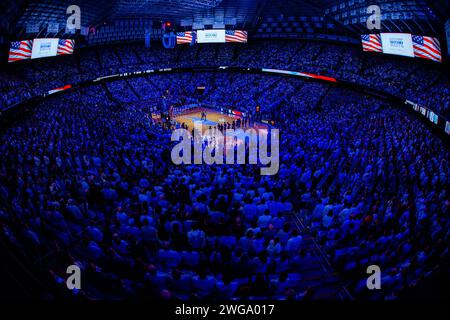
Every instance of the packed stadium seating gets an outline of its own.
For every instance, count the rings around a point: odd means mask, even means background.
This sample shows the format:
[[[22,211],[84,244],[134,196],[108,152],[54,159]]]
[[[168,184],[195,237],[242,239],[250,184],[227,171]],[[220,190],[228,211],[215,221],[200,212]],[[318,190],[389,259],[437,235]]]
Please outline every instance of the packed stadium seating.
[[[79,0],[2,0],[0,17],[0,315],[30,313],[30,317],[89,317],[109,318],[107,312],[119,318],[148,317],[157,319],[234,318],[335,318],[368,317],[382,318],[394,313],[384,307],[399,307],[403,317],[425,311],[427,317],[438,318],[448,313],[450,293],[450,1],[444,0]]]
[[[363,53],[355,47],[315,42],[299,41],[278,41],[260,41],[244,45],[186,46],[168,50],[155,46],[149,50],[139,45],[115,46],[85,49],[73,57],[59,57],[51,61],[37,61],[31,65],[12,66],[9,71],[2,72],[1,78],[2,100],[0,104],[1,110],[30,97],[67,84],[72,84],[119,72],[128,72],[150,68],[208,66],[234,66],[256,68],[274,68],[322,74],[328,75],[383,91],[421,104],[447,117],[450,115],[448,100],[449,79],[447,74],[437,66],[428,63],[415,61],[406,61],[402,59]]]
[[[371,264],[377,264],[387,271],[383,279],[384,290],[371,298],[392,299],[416,284],[450,255],[448,249],[450,201],[449,185],[450,179],[449,151],[427,126],[410,114],[385,102],[352,90],[299,79],[251,74],[188,72],[119,80],[90,86],[45,100],[25,114],[20,121],[3,128],[0,137],[1,160],[0,165],[0,226],[11,244],[21,253],[53,277],[55,284],[62,283],[68,261],[78,261],[91,281],[82,293],[87,298],[107,299],[149,296],[177,299],[231,298],[304,300],[315,298],[336,298],[345,286],[353,297],[364,297],[361,279],[351,272]],[[238,66],[275,67],[337,74],[357,82],[367,81],[384,90],[397,89],[430,104],[449,97],[440,89],[446,76],[424,66],[412,67],[402,61],[388,61],[384,66],[374,57],[357,54],[350,49],[334,45],[270,42],[241,47],[198,47],[173,50],[112,47],[86,50],[70,59],[52,61],[53,67],[39,72],[46,62],[20,66],[22,79],[2,77],[2,90],[27,98],[29,93],[91,77],[147,67],[199,65],[205,59]],[[206,85],[206,92],[196,98],[199,103],[234,106],[251,114],[258,103],[281,131],[280,172],[270,179],[256,173],[257,166],[174,166],[170,160],[170,131],[148,118],[151,111],[165,112],[171,104],[185,103],[201,85]],[[313,238],[318,240],[331,269],[324,271]],[[436,86],[441,94],[427,100],[420,92]],[[398,86],[399,73],[421,86]],[[352,56],[351,62],[335,57],[334,50],[339,57]],[[278,54],[283,46],[289,54]],[[29,92],[21,87],[28,82]]]

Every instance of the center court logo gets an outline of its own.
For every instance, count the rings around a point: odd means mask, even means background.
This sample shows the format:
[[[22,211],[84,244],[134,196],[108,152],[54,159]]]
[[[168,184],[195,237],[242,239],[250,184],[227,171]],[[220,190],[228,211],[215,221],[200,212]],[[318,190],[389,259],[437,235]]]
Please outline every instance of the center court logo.
[[[231,129],[225,130],[224,134],[216,128],[209,129],[202,133],[202,126],[201,122],[195,122],[194,126],[193,135],[188,129],[177,129],[173,131],[171,138],[171,142],[180,142],[173,147],[171,154],[172,162],[177,165],[186,164],[204,164],[211,165],[215,164],[220,165],[224,164],[231,165],[237,164],[240,165],[245,164],[248,157],[249,164],[256,165],[259,163],[261,166],[260,171],[261,175],[274,175],[278,173],[279,167],[279,129],[273,129],[269,130],[265,129],[256,130],[252,128],[246,130],[240,129],[235,130]],[[269,152],[269,144],[270,146],[270,155]]]

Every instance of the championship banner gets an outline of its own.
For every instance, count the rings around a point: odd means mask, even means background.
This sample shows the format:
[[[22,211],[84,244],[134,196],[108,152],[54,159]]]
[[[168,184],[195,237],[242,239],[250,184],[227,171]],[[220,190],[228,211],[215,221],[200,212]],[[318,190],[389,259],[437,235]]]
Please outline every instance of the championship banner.
[[[51,22],[49,22],[47,26],[47,32],[50,33],[58,33],[59,31],[59,23]]]

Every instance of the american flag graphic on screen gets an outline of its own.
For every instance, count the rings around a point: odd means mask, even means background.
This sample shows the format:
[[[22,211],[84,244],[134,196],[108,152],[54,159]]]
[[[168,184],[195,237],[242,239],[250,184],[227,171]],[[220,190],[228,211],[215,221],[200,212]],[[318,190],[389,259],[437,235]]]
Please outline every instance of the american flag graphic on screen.
[[[361,36],[363,51],[376,52],[383,52],[382,48],[381,37],[380,35],[376,34],[367,34]]]
[[[439,62],[443,61],[442,60],[441,49],[439,40],[437,38],[422,36],[413,35],[412,38],[415,57],[427,59]]]
[[[8,62],[13,62],[21,60],[29,59],[31,58],[32,50],[32,40],[25,40],[23,41],[16,41],[11,43],[9,54]]]
[[[74,49],[75,41],[70,39],[59,39],[58,44],[57,53],[58,55],[73,54]]]
[[[184,32],[181,32],[177,33],[177,44],[189,44],[192,42],[193,36],[193,31],[188,31]]]
[[[244,43],[247,42],[248,38],[248,34],[247,31],[235,30],[227,30],[225,34],[225,38],[226,42],[240,42]]]

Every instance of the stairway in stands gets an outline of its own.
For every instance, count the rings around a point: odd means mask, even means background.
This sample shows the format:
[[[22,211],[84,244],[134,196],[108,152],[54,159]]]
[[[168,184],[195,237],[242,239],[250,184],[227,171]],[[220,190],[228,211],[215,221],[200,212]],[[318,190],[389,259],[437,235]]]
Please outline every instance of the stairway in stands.
[[[292,219],[303,238],[302,245],[302,249],[312,254],[312,260],[307,262],[309,263],[297,271],[302,275],[301,289],[305,289],[309,287],[314,290],[314,295],[311,297],[315,300],[352,300],[352,298],[345,286],[344,280],[333,270],[332,266],[323,250],[319,246],[314,237],[305,224],[302,218],[302,214],[300,213],[292,215]]]
[[[36,280],[42,276],[39,272],[37,268],[31,268],[32,264],[27,264],[23,263],[22,257],[19,257],[19,251],[10,244],[7,238],[1,233],[3,232],[0,228],[0,301],[8,301],[31,300],[41,299],[44,295],[46,288],[43,287],[40,282]]]

